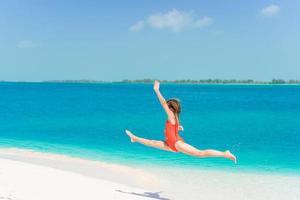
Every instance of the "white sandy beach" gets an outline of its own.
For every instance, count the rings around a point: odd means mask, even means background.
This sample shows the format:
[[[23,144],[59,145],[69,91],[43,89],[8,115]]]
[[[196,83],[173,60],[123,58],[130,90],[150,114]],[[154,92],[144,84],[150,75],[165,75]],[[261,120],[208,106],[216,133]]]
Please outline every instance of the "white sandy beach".
[[[96,161],[93,161],[53,154],[35,152],[27,150],[15,149],[0,149],[0,200],[47,200],[54,199],[61,200],[106,199],[104,200],[115,199],[119,200],[128,199],[158,199],[162,200],[173,199],[182,199],[186,200],[201,199],[252,199],[250,200],[281,199],[296,200],[300,199],[300,177],[296,175],[271,175],[248,173],[231,173],[220,171],[213,171],[181,169],[169,169],[164,167],[157,169],[148,167],[142,169]]]

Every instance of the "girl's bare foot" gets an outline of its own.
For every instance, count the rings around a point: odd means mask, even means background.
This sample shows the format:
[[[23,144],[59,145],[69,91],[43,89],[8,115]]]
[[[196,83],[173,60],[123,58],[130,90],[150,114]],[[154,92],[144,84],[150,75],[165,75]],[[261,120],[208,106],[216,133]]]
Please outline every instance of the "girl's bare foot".
[[[228,150],[226,151],[225,152],[225,158],[227,158],[233,161],[234,161],[235,165],[237,162],[236,157]]]
[[[136,142],[137,141],[137,137],[128,130],[125,130],[126,134],[130,137],[131,141],[132,142]]]

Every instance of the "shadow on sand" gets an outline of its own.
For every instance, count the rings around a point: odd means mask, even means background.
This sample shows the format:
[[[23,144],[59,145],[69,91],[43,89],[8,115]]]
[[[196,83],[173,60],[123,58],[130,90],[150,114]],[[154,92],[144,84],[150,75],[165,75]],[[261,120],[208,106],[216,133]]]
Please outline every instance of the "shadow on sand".
[[[148,192],[140,193],[132,192],[128,192],[120,190],[116,190],[117,192],[121,192],[122,193],[134,195],[139,196],[151,198],[159,200],[170,200],[170,199],[162,197],[161,197],[159,193],[162,193],[160,192]]]

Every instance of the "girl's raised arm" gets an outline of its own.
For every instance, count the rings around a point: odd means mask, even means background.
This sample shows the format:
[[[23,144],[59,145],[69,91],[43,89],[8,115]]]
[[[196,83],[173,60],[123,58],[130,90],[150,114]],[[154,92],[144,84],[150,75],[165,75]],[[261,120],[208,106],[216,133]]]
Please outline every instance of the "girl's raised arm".
[[[166,113],[168,117],[168,120],[172,123],[170,124],[174,124],[176,123],[175,121],[175,117],[173,113],[169,108],[167,104],[167,103],[162,95],[159,90],[159,85],[160,85],[159,81],[155,80],[154,85],[154,90],[160,102]]]

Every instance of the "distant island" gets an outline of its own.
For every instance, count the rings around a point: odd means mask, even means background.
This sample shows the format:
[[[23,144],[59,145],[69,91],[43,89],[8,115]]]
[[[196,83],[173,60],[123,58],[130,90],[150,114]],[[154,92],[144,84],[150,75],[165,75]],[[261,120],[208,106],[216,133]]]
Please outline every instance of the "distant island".
[[[40,81],[39,83],[85,83],[89,84],[90,83],[152,83],[155,81],[153,80],[158,80],[162,83],[186,84],[300,84],[300,80],[291,80],[277,79],[273,79],[270,81],[261,81],[249,79],[244,80],[234,79],[204,79],[194,80],[190,79],[172,80],[149,79],[136,79],[134,80],[126,79],[119,81],[109,81],[97,80],[82,79],[78,80],[52,80]],[[0,82],[22,82],[26,83],[26,82],[30,83],[31,81],[10,81],[0,80]],[[38,82],[31,82],[33,83],[37,83]]]
[[[132,80],[126,79],[119,81],[105,81],[91,80],[83,79],[81,80],[54,80],[44,81],[44,82],[65,83],[152,83],[155,81],[153,80],[158,80],[163,83],[192,84],[300,84],[300,80],[291,80],[277,79],[273,79],[270,81],[260,81],[249,79],[245,80],[229,79],[206,79],[194,80],[190,79],[174,80],[169,80],[149,79],[140,79]]]
[[[245,80],[229,79],[203,79],[197,80],[187,79],[183,79],[181,80],[160,80],[160,82],[167,83],[179,83],[198,84],[300,84],[300,80],[291,80],[277,79],[273,79],[270,81],[260,81],[249,79]],[[137,80],[124,80],[120,82],[131,83],[153,83],[155,79],[139,79]]]

